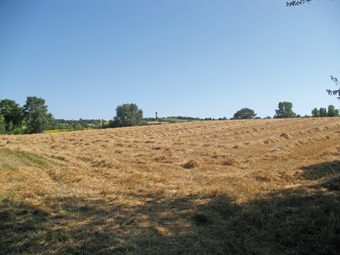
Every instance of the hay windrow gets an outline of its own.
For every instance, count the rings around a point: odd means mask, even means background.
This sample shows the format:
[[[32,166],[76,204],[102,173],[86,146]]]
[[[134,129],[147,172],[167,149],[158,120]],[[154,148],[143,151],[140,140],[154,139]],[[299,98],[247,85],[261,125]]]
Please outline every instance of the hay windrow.
[[[293,137],[285,132],[281,134],[280,137],[288,139],[291,139]]]
[[[194,159],[190,160],[187,162],[183,164],[183,167],[187,169],[190,169],[199,167],[200,164],[199,163],[197,160],[192,160]]]
[[[240,164],[241,163],[238,159],[234,158],[228,158],[222,161],[222,165],[235,166]]]

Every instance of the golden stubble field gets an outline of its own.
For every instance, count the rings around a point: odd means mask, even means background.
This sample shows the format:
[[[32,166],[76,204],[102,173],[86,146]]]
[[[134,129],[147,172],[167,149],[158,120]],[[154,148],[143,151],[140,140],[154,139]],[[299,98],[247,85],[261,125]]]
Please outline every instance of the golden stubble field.
[[[45,254],[272,254],[339,254],[340,249],[339,198],[340,162],[340,118],[304,118],[300,119],[274,119],[210,121],[59,133],[12,136],[0,136],[0,192],[1,248],[0,253]]]

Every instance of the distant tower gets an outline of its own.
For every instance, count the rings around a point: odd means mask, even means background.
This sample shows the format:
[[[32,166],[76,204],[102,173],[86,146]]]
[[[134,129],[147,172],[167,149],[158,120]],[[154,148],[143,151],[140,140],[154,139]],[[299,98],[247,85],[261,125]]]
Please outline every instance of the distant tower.
[[[158,112],[154,113],[156,114],[156,118],[157,120],[157,116]]]

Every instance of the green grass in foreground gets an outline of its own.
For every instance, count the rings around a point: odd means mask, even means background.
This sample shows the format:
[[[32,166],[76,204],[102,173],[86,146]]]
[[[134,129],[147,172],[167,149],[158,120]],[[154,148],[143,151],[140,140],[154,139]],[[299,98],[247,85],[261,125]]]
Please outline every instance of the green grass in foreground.
[[[0,149],[0,158],[1,162],[0,167],[0,171],[18,171],[20,167],[24,166],[28,166],[40,168],[48,168],[50,165],[47,159],[33,153],[25,152],[26,151],[21,151],[6,149]]]

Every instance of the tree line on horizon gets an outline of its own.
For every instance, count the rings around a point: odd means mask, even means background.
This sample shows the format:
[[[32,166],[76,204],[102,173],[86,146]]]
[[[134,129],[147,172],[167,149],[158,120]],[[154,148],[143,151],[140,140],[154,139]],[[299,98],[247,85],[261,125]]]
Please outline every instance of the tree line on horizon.
[[[143,110],[138,108],[137,104],[124,104],[116,106],[116,116],[108,122],[99,119],[85,120],[81,118],[78,120],[73,120],[55,119],[51,113],[48,113],[47,106],[44,99],[33,96],[34,97],[27,97],[26,103],[22,107],[13,100],[3,98],[0,102],[0,134],[26,134],[41,133],[46,130],[54,130],[58,129],[65,130],[82,130],[86,128],[110,128],[134,126],[146,125],[148,120],[157,120],[154,118],[143,118]],[[276,113],[272,118],[295,118],[301,116],[293,112],[293,103],[285,101],[279,102],[278,107],[275,111]],[[328,105],[328,110],[322,107],[318,109],[314,108],[311,112],[313,117],[339,117],[339,110],[332,105]],[[247,108],[243,108],[236,112],[230,120],[245,119],[260,119],[252,109]],[[228,120],[224,116],[218,120]],[[215,120],[211,118],[200,119],[203,120]],[[192,122],[192,117],[187,120]],[[269,115],[265,119],[271,118]],[[311,117],[306,115],[305,117]],[[185,119],[183,116],[181,119]]]
[[[26,134],[41,133],[46,130],[66,129],[79,130],[90,127],[103,128],[111,128],[133,126],[145,125],[150,118],[143,118],[143,110],[138,108],[137,104],[124,104],[116,106],[116,115],[108,124],[103,120],[84,120],[81,118],[77,121],[73,120],[55,119],[51,113],[48,113],[47,106],[44,99],[33,96],[28,96],[25,103],[22,107],[13,100],[7,99],[0,100],[0,134]],[[275,111],[276,113],[273,118],[291,118],[302,117],[293,112],[293,103],[285,101],[279,102],[278,107]],[[339,117],[339,110],[332,105],[328,105],[328,110],[322,107],[318,109],[314,108],[311,112],[313,117]],[[247,108],[243,108],[236,112],[231,120],[236,119],[258,119],[261,117],[256,117],[254,110]],[[328,95],[338,95],[340,100],[340,89],[335,90],[327,90]],[[339,82],[337,78],[331,76],[331,80],[338,86]],[[206,118],[203,120],[215,120],[211,118]],[[224,117],[218,120],[225,120],[228,118]],[[271,118],[269,115],[265,119]],[[311,117],[307,115],[303,117]]]

